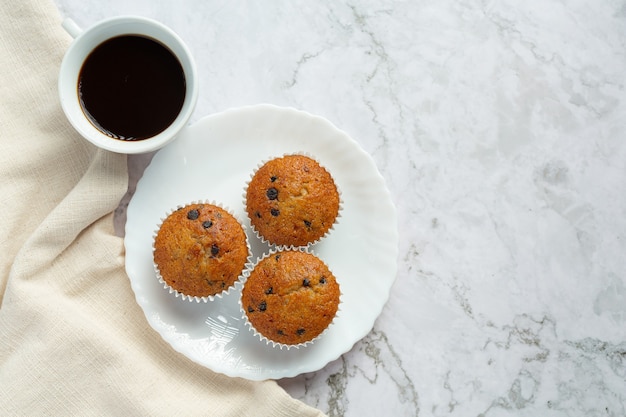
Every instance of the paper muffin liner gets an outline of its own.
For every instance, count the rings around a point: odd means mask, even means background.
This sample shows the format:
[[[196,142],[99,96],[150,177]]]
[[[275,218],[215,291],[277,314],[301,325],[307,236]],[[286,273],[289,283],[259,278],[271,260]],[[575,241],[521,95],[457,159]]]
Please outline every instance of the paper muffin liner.
[[[296,344],[287,344],[275,341],[269,338],[258,331],[250,321],[242,302],[243,294],[243,288],[254,268],[263,260],[276,254],[288,251],[298,251],[310,254],[318,258],[332,272],[324,260],[307,247],[281,246],[272,248],[262,256],[257,259],[246,274],[242,282],[243,286],[238,301],[240,312],[245,325],[253,334],[257,338],[268,346],[282,350],[298,349],[307,347],[312,345],[326,334],[335,323],[340,316],[342,303],[342,299],[341,284],[335,275],[335,279],[339,285],[339,301],[337,310],[332,320],[324,330],[317,336],[310,340]]]
[[[194,301],[198,303],[203,302],[205,303],[214,301],[217,298],[221,298],[229,294],[231,290],[241,287],[246,274],[250,271],[253,264],[253,257],[250,243],[248,237],[245,223],[227,207],[213,200],[196,200],[183,204],[179,205],[175,208],[168,211],[161,219],[153,233],[153,242],[152,249],[154,255],[156,237],[165,219],[178,210],[193,204],[204,204],[216,206],[224,210],[234,217],[243,229],[248,254],[247,259],[241,272],[236,280],[231,285],[215,295],[202,296],[197,296],[185,294],[177,290],[169,285],[162,276],[153,256],[153,267],[158,280],[168,292],[176,297],[190,302]]]
[[[310,248],[321,241],[327,238],[335,229],[335,228],[340,222],[343,209],[343,201],[341,189],[331,171],[314,156],[310,153],[301,151],[302,152],[291,152],[269,157],[259,162],[250,175],[244,187],[243,194],[243,205],[246,216],[248,219],[250,228],[256,237],[264,243],[274,248],[299,247],[306,248]],[[247,191],[251,181],[260,168],[270,161],[275,159],[295,155],[305,156],[313,160],[331,176],[338,194],[339,202],[337,215],[333,223],[324,234],[315,240],[309,242],[305,245],[279,245],[269,240],[258,231],[252,222],[247,210]]]

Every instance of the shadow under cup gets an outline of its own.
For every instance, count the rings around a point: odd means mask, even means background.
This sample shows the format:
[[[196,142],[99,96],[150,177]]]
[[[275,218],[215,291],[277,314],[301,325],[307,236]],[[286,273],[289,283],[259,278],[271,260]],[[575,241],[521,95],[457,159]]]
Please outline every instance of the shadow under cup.
[[[78,34],[64,56],[60,69],[58,86],[61,105],[69,121],[82,136],[95,145],[113,152],[132,154],[149,152],[159,149],[174,139],[187,124],[197,101],[198,90],[195,63],[186,45],[173,31],[160,23],[146,18],[127,16],[105,20]]]

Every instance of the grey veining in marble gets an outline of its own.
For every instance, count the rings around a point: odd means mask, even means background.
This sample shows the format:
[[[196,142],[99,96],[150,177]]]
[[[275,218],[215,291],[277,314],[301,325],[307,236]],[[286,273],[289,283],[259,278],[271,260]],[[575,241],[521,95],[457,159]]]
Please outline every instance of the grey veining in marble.
[[[317,372],[279,381],[292,395],[332,416],[626,416],[626,3],[611,0],[443,1],[264,2],[246,1],[113,1],[55,0],[61,12],[84,26],[111,15],[130,13],[146,15],[162,21],[181,34],[198,59],[202,90],[194,119],[232,107],[263,102],[296,107],[323,116],[352,136],[372,155],[388,185],[399,214],[400,245],[399,272],[388,303],[371,332],[350,351]],[[135,180],[151,156],[130,158]],[[124,203],[117,216],[123,225]]]

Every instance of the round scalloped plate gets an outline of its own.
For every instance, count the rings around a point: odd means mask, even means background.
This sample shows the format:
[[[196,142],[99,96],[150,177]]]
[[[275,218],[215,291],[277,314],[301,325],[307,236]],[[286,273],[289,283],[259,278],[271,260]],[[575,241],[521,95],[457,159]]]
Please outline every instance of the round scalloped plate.
[[[370,331],[388,299],[397,271],[398,239],[396,211],[383,179],[371,157],[351,138],[324,118],[294,109],[262,104],[229,110],[203,118],[187,128],[178,139],[157,153],[145,171],[128,206],[125,239],[127,272],[137,301],[151,326],[177,351],[199,364],[226,375],[254,380],[280,379],[318,370],[347,351]],[[341,312],[327,332],[313,344],[302,349],[280,350],[260,342],[244,324],[238,305],[240,286],[223,297],[208,303],[190,303],[168,293],[156,278],[152,261],[152,236],[164,213],[182,203],[195,200],[214,200],[228,207],[241,219],[248,219],[241,201],[244,188],[258,162],[290,152],[308,152],[330,171],[342,192],[343,209],[339,222],[329,234],[312,248],[332,270],[341,286],[342,296]],[[254,259],[271,250],[252,233],[248,223],[248,231]]]

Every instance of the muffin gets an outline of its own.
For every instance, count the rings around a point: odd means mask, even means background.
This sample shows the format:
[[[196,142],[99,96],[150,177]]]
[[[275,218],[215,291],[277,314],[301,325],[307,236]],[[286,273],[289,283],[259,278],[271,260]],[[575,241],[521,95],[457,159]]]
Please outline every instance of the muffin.
[[[296,154],[272,159],[261,166],[252,176],[245,193],[246,210],[251,223],[258,236],[272,244],[280,246],[306,246],[319,240],[329,231],[337,219],[340,208],[340,197],[338,189],[330,173],[316,161],[308,156]]]
[[[271,251],[255,265],[244,284],[241,295],[240,304],[244,318],[258,336],[275,346],[298,347],[309,343],[319,336],[327,329],[334,319],[338,310],[340,301],[340,288],[333,274],[321,259],[309,252],[298,250]]]
[[[167,216],[160,225],[154,239],[154,263],[157,274],[166,287],[185,298],[207,301],[220,294],[228,291],[241,278],[250,258],[250,251],[246,235],[242,225],[235,217],[223,208],[213,204],[203,203],[192,203],[179,208]]]

